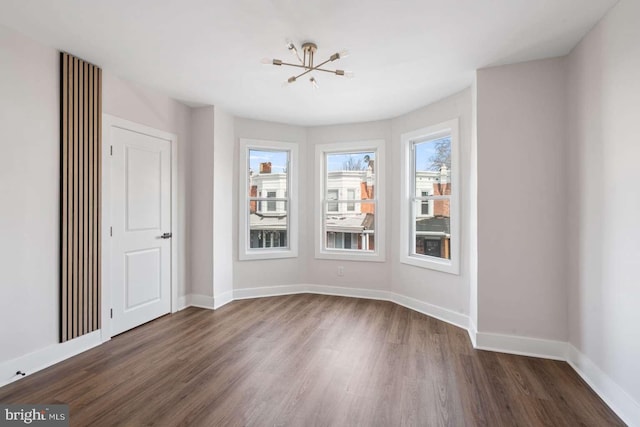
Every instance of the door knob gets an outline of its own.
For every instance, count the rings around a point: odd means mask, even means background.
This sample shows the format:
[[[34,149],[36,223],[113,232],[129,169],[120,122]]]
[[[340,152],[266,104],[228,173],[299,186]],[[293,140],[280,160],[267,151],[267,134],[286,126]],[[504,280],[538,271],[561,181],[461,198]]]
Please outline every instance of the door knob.
[[[171,238],[172,237],[172,233],[168,232],[164,233],[160,236],[160,238],[165,239]]]

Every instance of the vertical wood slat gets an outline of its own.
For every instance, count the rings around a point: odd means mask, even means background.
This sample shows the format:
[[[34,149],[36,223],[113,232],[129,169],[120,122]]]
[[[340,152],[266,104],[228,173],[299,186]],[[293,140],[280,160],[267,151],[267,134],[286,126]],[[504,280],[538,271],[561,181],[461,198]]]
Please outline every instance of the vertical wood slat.
[[[73,146],[72,142],[73,126],[73,105],[72,101],[73,97],[73,58],[67,55],[68,68],[69,72],[68,79],[69,94],[68,99],[68,105],[66,109],[68,117],[68,131],[67,144],[69,147],[68,171],[66,171],[68,178],[68,198],[67,202],[68,208],[68,213],[67,222],[69,228],[67,250],[68,266],[67,281],[66,285],[67,289],[67,309],[66,314],[72,311],[73,297],[73,293],[70,284],[72,284],[72,275],[74,264],[72,255],[73,241],[73,231],[72,227],[73,207],[72,184],[73,186]],[[72,323],[66,321],[67,339],[73,336],[72,327]]]
[[[68,259],[67,247],[68,237],[68,224],[67,219],[68,215],[67,204],[68,191],[67,193],[68,179],[68,159],[69,149],[67,141],[67,130],[68,118],[67,114],[68,96],[68,60],[62,55],[61,60],[61,143],[61,194],[62,198],[61,203],[61,282],[62,283],[60,296],[61,300],[61,313],[67,312],[67,287],[63,284],[67,281],[68,265],[67,266]],[[61,331],[61,341],[66,341],[68,333],[61,315],[60,325]]]
[[[97,170],[96,176],[98,181],[97,190],[97,242],[96,246],[97,254],[97,272],[96,281],[98,285],[97,290],[98,300],[95,307],[100,307],[101,295],[101,288],[100,284],[101,272],[101,246],[102,218],[99,213],[102,211],[101,185],[100,185],[102,173],[101,161],[102,157],[102,72],[101,68],[97,68],[98,78],[98,84],[96,88],[96,93],[98,97],[97,107],[98,111],[96,116],[98,125],[96,150],[97,156],[96,166]],[[97,317],[97,328],[101,328],[101,319],[99,315]]]
[[[94,224],[93,217],[94,214],[93,205],[93,150],[93,67],[89,66],[88,69],[88,88],[89,86],[88,97],[88,162],[89,175],[88,182],[88,213],[90,220],[88,223],[88,268],[87,275],[90,282],[93,278],[93,228]],[[88,286],[87,309],[87,330],[93,330],[93,318],[92,314],[93,310],[92,287]]]
[[[61,250],[60,333],[61,342],[67,341],[100,328],[100,265],[101,219],[100,210],[101,166],[101,71],[98,67],[62,52],[60,69],[61,111],[60,133],[61,141],[61,203],[60,207],[61,219]]]
[[[79,68],[78,59],[74,57],[74,89],[73,112],[73,119],[74,123],[73,132],[74,155],[73,178],[73,198],[74,202],[73,215],[73,260],[74,264],[73,275],[73,294],[72,317],[71,321],[73,326],[72,338],[79,336],[77,317],[78,309],[78,279],[79,275],[78,252],[78,232],[79,226],[78,221],[79,217],[78,200],[78,166],[79,160],[78,155],[79,151],[78,136],[79,121],[78,112],[78,86]]]

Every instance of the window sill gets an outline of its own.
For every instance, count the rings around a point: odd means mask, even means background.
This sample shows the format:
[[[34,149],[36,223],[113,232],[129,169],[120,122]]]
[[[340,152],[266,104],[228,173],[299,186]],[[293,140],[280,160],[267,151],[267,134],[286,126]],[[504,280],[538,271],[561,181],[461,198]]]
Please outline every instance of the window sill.
[[[425,256],[405,256],[400,256],[400,263],[406,264],[418,267],[442,272],[457,275],[459,275],[459,266],[454,261],[440,259],[435,257]]]
[[[316,259],[335,260],[355,261],[374,262],[385,262],[385,258],[383,254],[377,253],[354,253],[346,251],[331,251],[321,250],[316,252],[315,257]]]
[[[239,261],[265,260],[295,258],[298,256],[297,252],[290,249],[286,249],[282,250],[272,249],[274,250],[254,251],[241,252],[239,255]]]

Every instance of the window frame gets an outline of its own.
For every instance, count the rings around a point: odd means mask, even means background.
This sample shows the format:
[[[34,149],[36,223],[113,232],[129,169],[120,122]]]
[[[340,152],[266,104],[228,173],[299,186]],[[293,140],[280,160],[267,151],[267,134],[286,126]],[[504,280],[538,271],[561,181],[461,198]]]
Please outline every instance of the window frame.
[[[403,158],[401,166],[402,188],[401,192],[402,196],[400,210],[401,218],[400,241],[400,262],[418,267],[459,275],[460,271],[460,170],[459,151],[460,147],[459,130],[459,119],[455,118],[435,125],[426,127],[402,134],[401,139]],[[437,139],[449,134],[451,139],[451,194],[448,198],[450,202],[450,227],[451,231],[450,246],[450,260],[432,256],[413,253],[415,248],[415,219],[417,215],[415,204],[416,195],[415,182],[415,144]]]
[[[239,260],[260,260],[290,258],[298,257],[298,184],[299,180],[298,171],[298,143],[240,138],[239,167],[239,179],[238,204],[239,208],[238,223],[238,243]],[[287,237],[288,247],[263,248],[250,248],[249,211],[252,199],[248,192],[249,181],[248,177],[250,165],[249,150],[276,151],[289,151],[287,170],[287,189],[283,198],[276,197],[273,201],[277,203],[281,202],[285,203],[288,222]],[[254,199],[267,198],[259,196]]]
[[[314,219],[315,237],[315,259],[358,261],[384,262],[386,257],[385,228],[386,223],[385,218],[386,207],[385,202],[385,140],[381,139],[350,142],[345,142],[322,144],[317,144],[315,148],[315,211]],[[375,198],[366,200],[359,203],[375,203],[375,250],[370,252],[361,252],[350,250],[329,248],[325,247],[326,222],[325,192],[327,188],[327,181],[326,160],[328,154],[353,153],[371,151],[376,152],[375,165]],[[353,200],[339,199],[338,204],[355,203]],[[358,205],[358,200],[354,201]],[[337,212],[341,212],[340,207]]]

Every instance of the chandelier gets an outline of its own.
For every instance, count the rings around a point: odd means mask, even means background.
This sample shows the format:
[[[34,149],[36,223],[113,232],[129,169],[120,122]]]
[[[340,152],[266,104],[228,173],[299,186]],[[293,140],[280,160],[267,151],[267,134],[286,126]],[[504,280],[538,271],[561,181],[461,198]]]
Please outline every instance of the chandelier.
[[[310,42],[304,42],[301,47],[303,54],[302,58],[293,42],[288,42],[286,46],[293,56],[294,55],[299,63],[290,63],[277,59],[264,58],[261,63],[279,66],[288,66],[302,69],[300,74],[288,78],[287,83],[293,83],[302,77],[307,75],[315,71],[320,71],[350,78],[354,77],[354,73],[350,71],[346,71],[341,69],[331,70],[322,67],[329,63],[348,56],[348,51],[344,50],[333,54],[327,59],[321,62],[316,65],[314,60],[317,49],[317,44]],[[314,88],[318,88],[318,83],[316,77],[312,75],[308,80]]]

